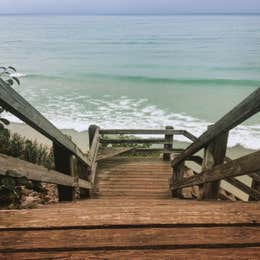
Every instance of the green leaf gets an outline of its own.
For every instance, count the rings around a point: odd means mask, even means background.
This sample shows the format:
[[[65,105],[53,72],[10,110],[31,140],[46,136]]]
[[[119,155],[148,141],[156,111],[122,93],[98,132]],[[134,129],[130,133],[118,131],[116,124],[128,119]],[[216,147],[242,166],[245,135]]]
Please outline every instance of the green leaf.
[[[15,189],[16,183],[16,181],[12,178],[8,177],[4,177],[1,181],[1,184],[6,188],[10,190]]]
[[[20,84],[20,82],[18,78],[14,77],[12,77],[13,81],[14,79],[19,86]]]
[[[10,66],[6,69],[10,69],[14,71],[15,73],[16,71],[16,69],[12,66]]]
[[[14,82],[12,79],[8,79],[7,82],[8,84],[12,86]]]
[[[7,119],[3,118],[0,118],[0,122],[1,120],[5,125],[9,125],[10,123]]]

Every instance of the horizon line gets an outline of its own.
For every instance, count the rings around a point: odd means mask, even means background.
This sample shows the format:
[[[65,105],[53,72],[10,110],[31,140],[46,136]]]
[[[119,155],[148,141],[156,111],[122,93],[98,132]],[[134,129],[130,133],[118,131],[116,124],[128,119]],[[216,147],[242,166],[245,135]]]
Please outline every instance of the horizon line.
[[[65,13],[57,12],[58,13],[52,12],[27,12],[7,13],[1,13],[0,11],[0,15],[7,15],[5,16],[12,15],[55,15],[59,16],[57,15],[86,16],[150,16],[148,15],[157,16],[163,16],[184,15],[260,15],[260,12],[186,12],[166,13],[81,13],[73,12],[75,13],[63,12]]]

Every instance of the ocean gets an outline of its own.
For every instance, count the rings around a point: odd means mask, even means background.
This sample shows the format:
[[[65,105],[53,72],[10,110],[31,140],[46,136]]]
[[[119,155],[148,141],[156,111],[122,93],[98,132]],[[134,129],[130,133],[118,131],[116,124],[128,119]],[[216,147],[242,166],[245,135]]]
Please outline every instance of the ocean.
[[[106,128],[160,128],[171,125],[178,129],[186,129],[198,137],[211,124],[217,120],[257,88],[260,87],[260,16],[254,15],[184,15],[162,16],[94,16],[2,15],[0,19],[0,66],[15,66],[21,81],[21,86],[15,86],[16,90],[58,127],[64,129],[86,130],[91,123]],[[238,145],[253,149],[260,149],[260,113],[230,132],[229,147]],[[10,115],[6,116],[13,122],[19,121]]]

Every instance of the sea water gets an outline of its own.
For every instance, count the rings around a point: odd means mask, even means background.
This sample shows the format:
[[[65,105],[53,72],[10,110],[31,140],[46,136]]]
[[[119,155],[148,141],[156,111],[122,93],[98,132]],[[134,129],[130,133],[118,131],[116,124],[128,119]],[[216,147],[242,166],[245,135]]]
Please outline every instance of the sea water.
[[[91,16],[5,15],[0,17],[0,66],[12,65],[17,68],[22,86],[15,86],[16,90],[58,127],[82,131],[87,129],[90,124],[96,124],[105,128],[160,128],[171,125],[178,129],[185,129],[198,136],[210,125],[230,110],[258,87],[260,87],[260,16],[254,15],[184,15],[162,16]],[[230,133],[229,146],[241,145],[246,148],[260,149],[260,115],[256,115]],[[7,115],[13,121],[18,121],[13,116]]]

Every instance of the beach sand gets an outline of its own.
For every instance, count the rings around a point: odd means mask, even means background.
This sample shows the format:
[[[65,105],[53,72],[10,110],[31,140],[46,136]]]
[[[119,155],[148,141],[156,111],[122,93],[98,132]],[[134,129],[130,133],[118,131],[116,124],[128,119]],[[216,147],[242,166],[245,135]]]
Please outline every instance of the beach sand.
[[[41,134],[27,125],[20,123],[11,123],[7,128],[13,133],[17,133],[31,140],[36,140],[40,143],[45,144],[51,148],[52,142]],[[60,129],[63,133],[70,136],[75,144],[77,144],[80,149],[84,152],[87,152],[89,148],[88,131],[79,132],[72,129]],[[232,159],[235,159],[248,154],[254,152],[254,150],[246,149],[241,146],[235,146],[237,147],[228,148],[227,152],[227,156]],[[226,189],[230,191],[235,195],[239,197],[244,200],[247,200],[248,196],[244,193],[234,187],[226,182],[222,180],[221,186]],[[250,186],[252,181],[250,177],[246,176],[242,176],[237,178],[249,186]],[[187,147],[190,143],[175,141],[174,146],[177,148],[183,148]],[[194,169],[194,170],[198,172],[202,169],[193,163],[188,163],[187,165]],[[197,154],[203,155],[203,151],[201,151]]]

